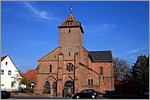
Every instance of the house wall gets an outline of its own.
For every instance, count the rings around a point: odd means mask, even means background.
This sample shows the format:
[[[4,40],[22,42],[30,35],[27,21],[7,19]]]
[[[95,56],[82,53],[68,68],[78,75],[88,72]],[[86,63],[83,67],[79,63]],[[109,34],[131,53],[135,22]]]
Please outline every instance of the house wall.
[[[14,91],[18,91],[19,87],[19,82],[20,82],[19,78],[21,78],[21,77],[17,69],[13,63],[12,63],[11,59],[7,56],[1,63],[1,70],[4,70],[4,75],[1,74],[1,90]],[[11,71],[11,75],[8,75],[8,71],[10,70]],[[15,82],[15,83],[13,87],[11,85],[14,80]],[[6,62],[8,62],[7,64],[6,66]]]

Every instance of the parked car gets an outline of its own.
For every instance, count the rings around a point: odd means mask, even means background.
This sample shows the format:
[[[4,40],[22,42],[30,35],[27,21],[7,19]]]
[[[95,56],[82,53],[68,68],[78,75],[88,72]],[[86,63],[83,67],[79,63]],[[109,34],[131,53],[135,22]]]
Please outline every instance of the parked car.
[[[5,99],[9,98],[11,94],[9,93],[11,92],[5,91],[1,91],[1,99]]]
[[[78,93],[77,93],[72,97],[73,99],[86,98],[92,98],[92,99],[96,98],[97,94],[95,90],[91,89],[87,89],[82,91]]]

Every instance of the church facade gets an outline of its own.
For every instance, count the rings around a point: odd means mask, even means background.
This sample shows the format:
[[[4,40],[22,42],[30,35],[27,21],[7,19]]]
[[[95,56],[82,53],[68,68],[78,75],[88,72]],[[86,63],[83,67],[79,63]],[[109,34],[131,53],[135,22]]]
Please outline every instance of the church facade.
[[[41,94],[46,93],[51,95],[52,96],[61,96],[59,97],[65,96],[69,93],[74,94],[79,92],[85,89],[93,89],[101,93],[106,93],[106,91],[114,91],[114,74],[113,63],[112,52],[110,51],[90,51],[86,50],[83,46],[83,37],[84,31],[82,27],[81,23],[76,20],[72,13],[71,13],[67,19],[58,27],[59,29],[59,46],[49,53],[40,59],[38,60],[37,77],[37,82],[34,89],[34,93],[39,94]]]

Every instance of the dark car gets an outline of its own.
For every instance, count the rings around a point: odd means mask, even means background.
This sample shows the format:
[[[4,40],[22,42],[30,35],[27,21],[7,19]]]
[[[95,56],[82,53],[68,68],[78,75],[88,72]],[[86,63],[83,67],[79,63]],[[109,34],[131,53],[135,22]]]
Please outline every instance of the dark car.
[[[95,90],[91,89],[87,89],[82,91],[78,93],[77,93],[72,97],[73,99],[86,98],[92,98],[92,99],[96,98],[97,94]]]
[[[1,91],[1,99],[6,99],[10,97],[10,92],[5,91]]]

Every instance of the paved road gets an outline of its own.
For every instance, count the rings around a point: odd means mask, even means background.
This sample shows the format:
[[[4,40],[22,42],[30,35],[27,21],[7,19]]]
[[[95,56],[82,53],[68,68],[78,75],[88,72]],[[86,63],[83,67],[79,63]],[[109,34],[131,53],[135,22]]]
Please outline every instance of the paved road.
[[[103,96],[105,97],[101,96],[99,96],[95,99],[147,99],[150,97],[146,96]],[[21,97],[17,96],[19,97],[13,97],[13,96],[8,99],[69,99],[69,98],[55,97],[23,97],[19,96]]]
[[[8,99],[69,99],[71,98],[66,98],[62,97],[64,98],[58,97],[23,97],[19,96],[15,97],[12,96]],[[96,100],[97,99],[105,99],[105,98],[101,96],[97,96]]]

